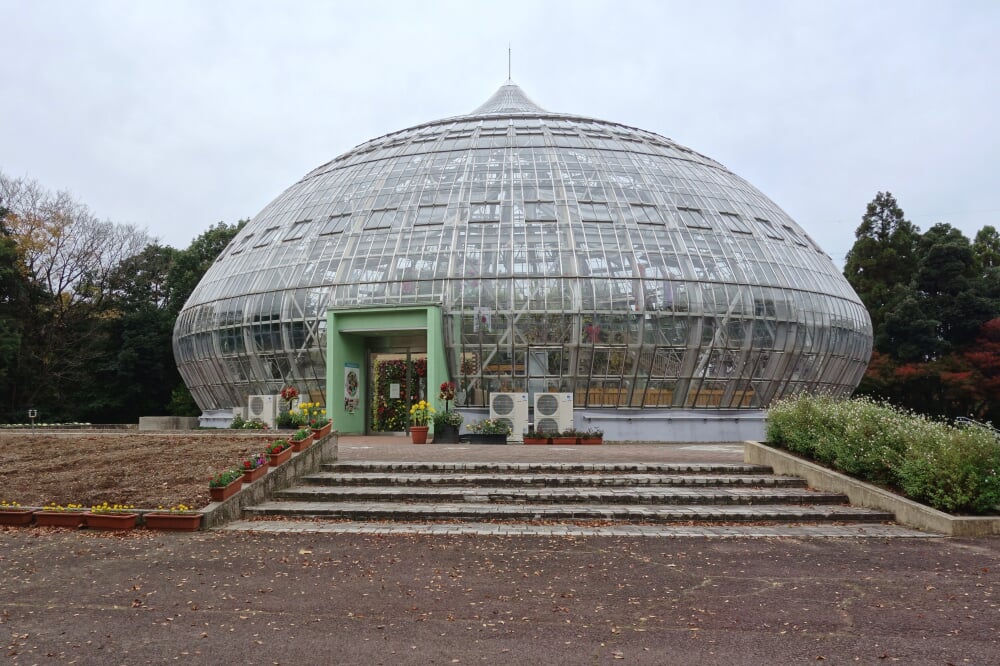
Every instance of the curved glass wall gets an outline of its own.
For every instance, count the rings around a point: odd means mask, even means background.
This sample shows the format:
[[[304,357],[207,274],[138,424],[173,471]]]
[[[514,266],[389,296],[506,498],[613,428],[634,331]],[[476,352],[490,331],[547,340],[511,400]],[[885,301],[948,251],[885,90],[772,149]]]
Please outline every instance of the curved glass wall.
[[[176,321],[173,345],[180,372],[203,410],[241,405],[249,394],[273,393],[292,382],[322,401],[325,388],[325,317],[326,307],[439,303],[444,307],[449,370],[460,385],[459,405],[486,405],[491,390],[572,390],[577,406],[759,408],[781,395],[801,391],[849,394],[860,380],[871,354],[872,334],[868,312],[833,263],[794,221],[759,191],[715,161],[653,133],[604,121],[544,112],[510,82],[472,114],[429,123],[374,139],[314,170],[275,199],[244,228],[205,275]]]

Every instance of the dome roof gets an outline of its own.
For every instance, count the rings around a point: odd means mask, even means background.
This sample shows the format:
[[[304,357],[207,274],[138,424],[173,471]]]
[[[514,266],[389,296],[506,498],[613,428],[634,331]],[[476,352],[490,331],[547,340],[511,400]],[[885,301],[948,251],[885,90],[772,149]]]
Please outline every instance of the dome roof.
[[[485,307],[510,334],[492,343],[498,355],[530,354],[532,335],[521,328],[545,322],[547,343],[568,350],[556,369],[561,386],[634,384],[640,374],[688,393],[707,383],[726,391],[726,406],[739,407],[751,383],[756,407],[790,390],[852,391],[866,367],[871,347],[870,319],[850,285],[808,234],[770,199],[719,163],[658,134],[612,122],[545,111],[510,81],[470,114],[425,123],[372,139],[309,172],[256,215],[221,255],[192,294],[175,327],[175,350],[181,372],[202,407],[240,404],[246,394],[267,393],[290,379],[323,388],[322,320],[326,307],[440,302],[456,323],[449,347],[454,377],[465,354],[465,315]],[[581,329],[600,320],[622,331],[599,342],[629,358],[620,368],[591,353],[591,366],[583,367]],[[553,338],[552,327],[566,330]]]

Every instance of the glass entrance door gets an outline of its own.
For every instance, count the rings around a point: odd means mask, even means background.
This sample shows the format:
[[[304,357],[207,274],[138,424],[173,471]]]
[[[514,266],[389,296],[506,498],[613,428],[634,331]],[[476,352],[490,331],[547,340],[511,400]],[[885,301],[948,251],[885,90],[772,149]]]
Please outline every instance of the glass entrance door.
[[[371,433],[384,433],[405,432],[409,424],[409,411],[412,404],[418,401],[427,399],[427,352],[408,350],[369,352],[369,378],[370,376],[369,398],[370,412],[367,416],[367,430]]]

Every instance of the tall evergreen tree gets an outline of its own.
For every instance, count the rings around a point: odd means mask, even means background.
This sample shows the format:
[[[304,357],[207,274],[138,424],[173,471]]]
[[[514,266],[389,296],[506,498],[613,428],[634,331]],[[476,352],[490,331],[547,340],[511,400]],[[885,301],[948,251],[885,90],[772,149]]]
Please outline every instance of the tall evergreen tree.
[[[847,256],[844,274],[867,308],[872,319],[873,327],[877,331],[881,328],[889,311],[908,295],[906,288],[899,280],[912,276],[917,264],[916,245],[920,230],[907,220],[892,194],[880,191],[868,205],[861,224],[855,232],[856,240]]]

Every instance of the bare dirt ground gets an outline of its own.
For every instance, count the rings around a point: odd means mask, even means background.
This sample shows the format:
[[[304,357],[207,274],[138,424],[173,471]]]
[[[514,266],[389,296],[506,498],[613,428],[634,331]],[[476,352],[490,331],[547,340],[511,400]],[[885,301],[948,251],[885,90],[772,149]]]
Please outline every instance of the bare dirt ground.
[[[133,505],[137,508],[152,509],[183,504],[196,508],[209,504],[208,481],[215,473],[236,465],[248,454],[262,451],[276,435],[249,431],[222,430],[218,431],[190,431],[174,433],[125,431],[66,431],[60,432],[0,431],[0,500],[15,501],[24,506],[41,506],[52,502],[63,505],[74,503],[89,506],[103,502]]]

